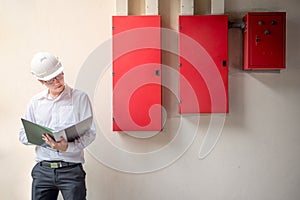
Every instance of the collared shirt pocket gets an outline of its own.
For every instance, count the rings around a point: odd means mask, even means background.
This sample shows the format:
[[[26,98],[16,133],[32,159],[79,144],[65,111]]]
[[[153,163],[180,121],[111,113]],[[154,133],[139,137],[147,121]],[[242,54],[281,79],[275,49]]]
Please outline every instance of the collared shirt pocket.
[[[75,124],[76,120],[75,118],[75,114],[73,108],[73,106],[71,105],[69,106],[61,106],[59,109],[59,123],[62,125],[68,125]]]

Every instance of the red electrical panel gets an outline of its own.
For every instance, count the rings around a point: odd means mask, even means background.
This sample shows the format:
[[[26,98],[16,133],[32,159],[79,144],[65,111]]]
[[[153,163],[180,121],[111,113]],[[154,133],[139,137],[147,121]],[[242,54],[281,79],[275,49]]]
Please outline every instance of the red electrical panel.
[[[275,70],[284,69],[286,66],[285,62],[286,44],[286,12],[249,12],[244,18],[246,25],[244,32],[244,70]]]
[[[227,15],[208,15],[206,16],[179,16],[179,51],[180,65],[179,70],[180,74],[179,83],[179,87],[180,105],[179,112],[183,114],[188,113],[228,113],[228,53],[228,19]]]
[[[112,20],[113,24],[113,36],[112,40],[113,46],[113,118],[113,131],[152,131],[161,130],[162,126],[161,107],[161,22],[160,16],[113,16]]]

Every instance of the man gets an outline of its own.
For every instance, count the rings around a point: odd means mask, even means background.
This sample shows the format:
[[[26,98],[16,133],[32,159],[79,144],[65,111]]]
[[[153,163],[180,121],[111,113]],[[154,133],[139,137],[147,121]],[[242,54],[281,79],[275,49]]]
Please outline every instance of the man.
[[[39,199],[48,200],[56,199],[60,190],[65,200],[81,200],[86,199],[86,195],[85,172],[82,166],[84,162],[84,148],[88,146],[95,138],[96,134],[94,123],[91,128],[80,138],[72,142],[67,142],[62,136],[60,141],[55,141],[46,132],[43,136],[43,140],[51,147],[46,147],[36,146],[35,150],[37,163],[32,170],[32,199],[35,200]],[[24,118],[30,121],[55,130],[61,130],[92,116],[92,111],[91,104],[87,95],[80,91],[72,88],[65,84],[63,70],[64,68],[58,58],[46,52],[39,52],[33,58],[31,64],[31,71],[34,76],[39,82],[47,87],[46,90],[34,96],[31,100],[27,108]],[[23,127],[20,131],[19,140],[24,144],[29,144]]]

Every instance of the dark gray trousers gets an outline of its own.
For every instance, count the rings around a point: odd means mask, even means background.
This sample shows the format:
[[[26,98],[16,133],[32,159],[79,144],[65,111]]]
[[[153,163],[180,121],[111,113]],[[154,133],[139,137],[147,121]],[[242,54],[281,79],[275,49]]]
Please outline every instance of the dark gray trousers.
[[[65,167],[53,169],[49,167],[43,166],[37,163],[32,170],[32,179],[33,177],[32,186],[32,200],[57,200],[58,194],[60,190],[64,199],[65,200],[86,200],[86,191],[85,178],[86,174],[81,164]]]

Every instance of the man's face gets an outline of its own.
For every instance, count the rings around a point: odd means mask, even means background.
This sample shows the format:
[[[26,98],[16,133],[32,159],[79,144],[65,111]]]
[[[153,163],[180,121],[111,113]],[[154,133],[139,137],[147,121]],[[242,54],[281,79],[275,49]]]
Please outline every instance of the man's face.
[[[55,77],[47,81],[42,81],[42,83],[46,85],[46,86],[50,91],[52,93],[60,94],[64,89],[64,74],[63,72],[61,73]]]

